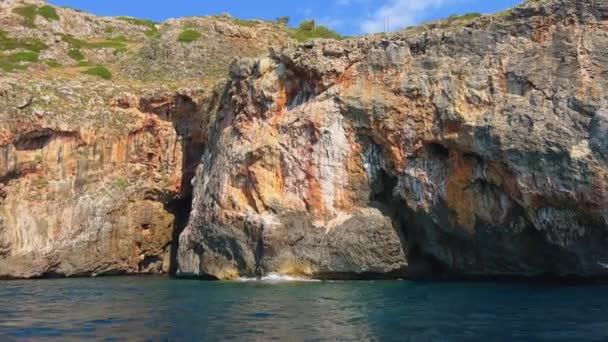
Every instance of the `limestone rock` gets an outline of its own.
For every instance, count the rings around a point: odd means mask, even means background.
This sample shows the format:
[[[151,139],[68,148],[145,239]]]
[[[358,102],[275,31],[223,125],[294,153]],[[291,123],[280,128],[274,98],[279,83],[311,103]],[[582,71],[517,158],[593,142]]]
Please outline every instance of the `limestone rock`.
[[[256,72],[252,61],[238,62],[226,87],[208,146],[194,180],[194,203],[189,225],[181,235],[178,258],[180,275],[223,279],[277,272],[315,277],[343,278],[370,275],[422,277],[509,277],[513,276],[606,277],[608,273],[608,169],[605,156],[607,95],[608,1],[585,0],[530,1],[509,11],[468,21],[441,22],[383,37],[375,36],[338,42],[322,40],[271,51],[272,66],[264,59],[264,73]]]

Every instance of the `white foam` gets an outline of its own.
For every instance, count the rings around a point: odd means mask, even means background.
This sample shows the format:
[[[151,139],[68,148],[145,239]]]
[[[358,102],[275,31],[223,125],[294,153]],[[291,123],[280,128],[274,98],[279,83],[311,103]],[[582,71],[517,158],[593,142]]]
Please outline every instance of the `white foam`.
[[[295,282],[320,282],[320,280],[316,279],[303,278],[284,275],[277,273],[268,273],[270,274],[260,277],[242,277],[236,280],[242,282],[259,282],[272,283]]]

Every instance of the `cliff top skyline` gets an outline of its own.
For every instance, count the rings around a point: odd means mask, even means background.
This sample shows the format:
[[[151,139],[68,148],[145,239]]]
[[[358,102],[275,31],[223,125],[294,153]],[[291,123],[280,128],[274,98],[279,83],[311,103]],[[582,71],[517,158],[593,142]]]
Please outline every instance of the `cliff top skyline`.
[[[111,0],[100,2],[84,0],[51,0],[51,5],[66,6],[87,11],[97,15],[112,16],[129,16],[148,19],[161,22],[171,18],[214,15],[228,13],[236,18],[274,20],[278,17],[289,16],[291,25],[296,25],[304,20],[312,19],[345,35],[355,35],[387,31],[385,22],[388,17],[389,31],[395,31],[410,26],[447,17],[453,14],[461,15],[469,12],[490,13],[510,8],[522,2],[521,0],[500,0],[489,2],[482,2],[475,0],[332,0],[328,1],[314,0],[293,3],[275,0],[266,0],[254,2],[204,2],[180,0],[171,3],[159,0],[135,0],[127,2],[119,0]]]

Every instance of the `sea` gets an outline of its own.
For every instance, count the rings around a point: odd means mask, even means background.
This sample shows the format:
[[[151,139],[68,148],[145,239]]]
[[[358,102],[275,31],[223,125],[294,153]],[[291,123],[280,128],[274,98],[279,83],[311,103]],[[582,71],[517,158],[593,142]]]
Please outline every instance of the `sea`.
[[[119,277],[12,281],[0,282],[0,341],[332,341],[569,341],[608,340],[608,285],[562,285],[533,283],[379,281],[302,281],[298,279],[271,275],[263,279],[245,279],[229,282],[212,282],[172,279],[168,277]]]

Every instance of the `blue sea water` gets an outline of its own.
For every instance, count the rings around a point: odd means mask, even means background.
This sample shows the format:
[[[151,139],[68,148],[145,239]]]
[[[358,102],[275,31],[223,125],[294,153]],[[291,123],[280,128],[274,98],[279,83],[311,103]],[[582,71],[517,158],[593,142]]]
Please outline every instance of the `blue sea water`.
[[[560,341],[608,339],[608,285],[570,286],[480,282],[460,283],[394,281],[344,282],[205,282],[154,277],[118,277],[112,278],[43,280],[0,282],[0,341],[31,340],[188,341],[438,341],[464,340],[491,341],[543,340]]]

